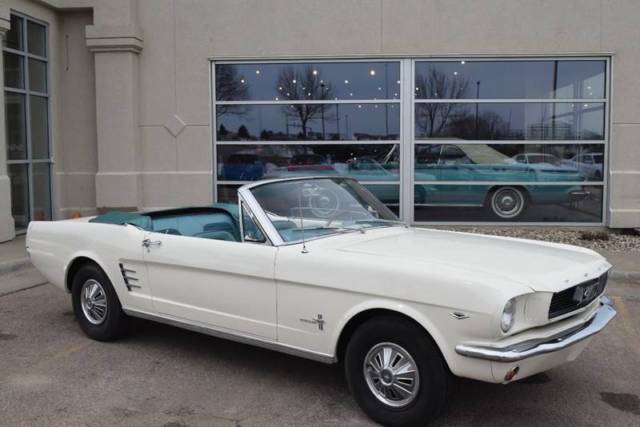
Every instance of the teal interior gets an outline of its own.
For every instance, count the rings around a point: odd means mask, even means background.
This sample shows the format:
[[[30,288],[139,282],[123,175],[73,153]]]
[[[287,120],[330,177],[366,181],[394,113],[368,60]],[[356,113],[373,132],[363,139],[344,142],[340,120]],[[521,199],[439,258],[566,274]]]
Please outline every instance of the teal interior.
[[[240,241],[240,232],[238,216],[238,206],[234,204],[220,203],[207,207],[184,208],[150,212],[111,212],[92,218],[90,222],[122,225],[127,224],[132,224],[145,230],[159,233],[228,241]]]
[[[123,212],[115,211],[100,215],[90,220],[89,222],[121,225],[130,224],[151,232],[166,234],[219,240],[240,242],[239,210],[237,204],[223,203],[218,203],[208,207],[182,208],[148,212]],[[277,220],[272,222],[285,241],[298,241],[303,239],[303,232],[294,222],[287,220]],[[311,238],[333,233],[333,230],[320,228],[304,228],[304,238]],[[263,235],[251,220],[249,221],[245,221],[246,231],[255,236]]]

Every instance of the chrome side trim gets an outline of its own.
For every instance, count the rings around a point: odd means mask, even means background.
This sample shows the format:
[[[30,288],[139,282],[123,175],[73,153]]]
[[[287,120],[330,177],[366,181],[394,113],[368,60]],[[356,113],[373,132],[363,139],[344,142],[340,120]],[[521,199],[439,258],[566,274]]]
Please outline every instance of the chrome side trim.
[[[617,315],[608,297],[603,296],[600,300],[600,306],[593,317],[579,327],[575,327],[543,341],[537,340],[531,340],[506,347],[493,347],[469,344],[458,344],[455,349],[458,354],[469,357],[499,362],[516,362],[524,359],[562,350],[598,333]]]
[[[193,324],[186,321],[173,318],[169,318],[150,313],[127,308],[122,309],[128,315],[165,324],[224,339],[267,349],[328,364],[332,364],[337,362],[336,356],[314,352],[251,336],[243,334],[235,334],[200,325]]]

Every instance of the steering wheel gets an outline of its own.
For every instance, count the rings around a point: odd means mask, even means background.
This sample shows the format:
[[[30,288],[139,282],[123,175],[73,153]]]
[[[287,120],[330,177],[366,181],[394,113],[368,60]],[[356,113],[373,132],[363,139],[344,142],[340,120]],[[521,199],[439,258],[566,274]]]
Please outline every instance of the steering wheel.
[[[320,218],[328,218],[333,216],[340,208],[340,201],[337,194],[330,190],[318,187],[313,189],[306,189],[303,193],[304,196],[308,197],[309,201],[309,208],[314,215]]]

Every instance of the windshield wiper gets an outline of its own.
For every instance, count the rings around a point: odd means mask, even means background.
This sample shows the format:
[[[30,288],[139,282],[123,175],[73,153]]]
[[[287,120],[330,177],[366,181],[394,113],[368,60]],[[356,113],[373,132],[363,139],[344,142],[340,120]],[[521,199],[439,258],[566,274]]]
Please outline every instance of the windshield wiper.
[[[391,224],[400,225],[407,227],[407,225],[405,222],[397,220],[375,219],[368,219],[366,220],[357,220],[356,219],[355,224],[386,224],[393,225]]]
[[[301,228],[297,228],[297,230],[312,231],[325,230],[330,231],[334,231],[338,233],[344,233],[354,231],[359,231],[364,233],[364,228],[360,227],[334,226],[319,226],[315,227],[306,228],[308,227]]]

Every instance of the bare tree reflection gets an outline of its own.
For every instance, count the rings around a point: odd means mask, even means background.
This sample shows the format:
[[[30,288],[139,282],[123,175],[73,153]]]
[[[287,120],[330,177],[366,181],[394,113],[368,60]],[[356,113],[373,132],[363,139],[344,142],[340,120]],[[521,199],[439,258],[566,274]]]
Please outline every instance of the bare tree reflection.
[[[444,134],[448,136],[453,136],[463,139],[470,139],[495,140],[504,139],[510,136],[515,138],[516,136],[510,129],[509,123],[503,119],[500,115],[492,111],[480,112],[477,117],[470,105],[461,106],[466,110],[457,112],[451,119]]]
[[[284,100],[298,101],[321,100],[329,100],[332,96],[332,88],[330,83],[327,83],[318,77],[317,73],[312,66],[308,66],[302,71],[296,70],[290,66],[282,68],[279,74],[277,82],[277,91],[281,93]],[[326,120],[332,119],[332,115],[330,111],[325,111],[326,104],[291,104],[283,107],[283,111],[287,119],[287,131],[289,126],[294,126],[289,124],[288,119],[291,118],[295,121],[299,122],[300,132],[302,139],[307,139],[309,130],[309,122],[319,116],[322,120],[323,139],[325,139],[324,130]]]
[[[244,100],[248,98],[249,85],[242,77],[238,75],[237,67],[234,65],[227,64],[216,67],[216,99],[219,101],[231,101]],[[217,105],[215,110],[216,112],[216,118],[226,115],[236,115],[241,116],[247,113],[247,106],[241,105]]]
[[[431,99],[454,99],[465,98],[469,83],[467,79],[459,78],[455,76],[451,78],[443,73],[435,69],[430,69],[426,75],[420,75],[416,76],[416,92],[423,97]],[[416,122],[422,133],[428,137],[432,137],[440,134],[447,125],[450,117],[460,109],[461,105],[453,103],[420,103],[416,105]]]
[[[471,103],[458,103],[454,101],[442,103],[416,103],[416,122],[417,130],[421,137],[431,138],[436,137],[453,137],[461,139],[478,140],[476,139],[496,140],[509,138],[516,139],[523,139],[522,131],[511,129],[511,110],[510,106],[496,110],[482,111],[485,104]],[[469,99],[471,94],[467,93],[469,88],[469,80],[455,76],[449,76],[435,69],[431,69],[426,75],[420,75],[416,77],[416,92],[423,98],[432,99]],[[543,114],[541,118],[543,122],[547,120],[547,114]]]

